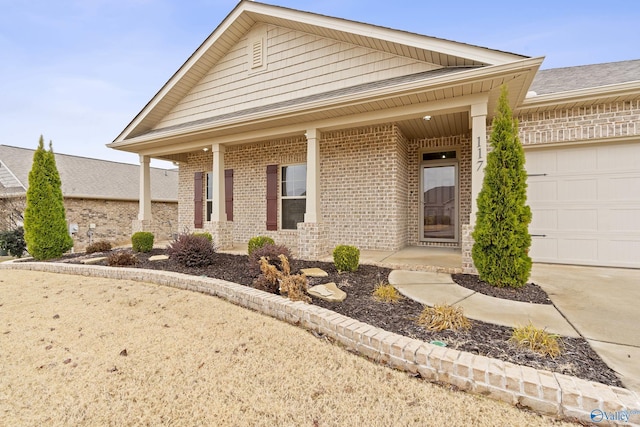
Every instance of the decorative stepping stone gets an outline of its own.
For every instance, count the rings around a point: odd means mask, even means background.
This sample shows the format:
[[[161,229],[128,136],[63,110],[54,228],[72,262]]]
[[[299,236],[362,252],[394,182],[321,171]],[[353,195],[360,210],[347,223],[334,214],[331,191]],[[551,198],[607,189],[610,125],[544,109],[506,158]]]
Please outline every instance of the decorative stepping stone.
[[[331,282],[330,283],[318,285],[313,287],[309,288],[307,292],[311,295],[329,302],[340,302],[344,301],[347,295],[346,293],[337,287],[335,283]]]
[[[156,255],[149,257],[149,261],[155,261],[166,260],[170,258],[166,255]]]
[[[319,268],[310,268],[306,269],[301,269],[300,271],[308,277],[328,277],[328,273],[323,270]]]
[[[83,264],[96,264],[101,262],[107,259],[107,257],[98,257],[94,258],[86,259],[79,261]]]

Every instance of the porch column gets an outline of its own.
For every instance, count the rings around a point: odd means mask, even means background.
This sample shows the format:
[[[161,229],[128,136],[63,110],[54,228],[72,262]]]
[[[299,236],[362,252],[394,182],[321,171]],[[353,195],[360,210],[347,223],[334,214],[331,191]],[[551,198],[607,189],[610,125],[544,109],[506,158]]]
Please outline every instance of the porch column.
[[[298,223],[298,257],[301,259],[313,260],[325,255],[327,246],[327,235],[325,225],[322,220],[320,204],[320,154],[317,128],[308,129],[305,135],[307,140],[306,210],[303,223]]]
[[[224,162],[225,148],[222,144],[214,143],[212,146],[212,153],[213,157],[212,162],[212,209],[210,222],[206,223],[209,231],[210,231],[216,245],[220,249],[229,249],[233,247],[233,223],[228,221],[226,213]]]
[[[139,199],[139,206],[138,221],[151,221],[152,218],[151,211],[150,176],[150,157],[148,156],[140,155],[140,176]]]
[[[486,165],[487,147],[487,129],[486,125],[487,113],[487,102],[476,104],[471,105],[472,142],[472,177],[471,194],[472,198],[471,205],[471,213],[470,224],[474,227],[476,218],[477,206],[477,198],[482,187],[484,176],[484,169]]]
[[[217,144],[212,144],[212,151],[213,156],[212,173],[213,181],[212,196],[213,206],[210,221],[213,222],[226,222],[227,220],[225,209],[225,188],[224,184],[225,180],[224,173],[224,146]]]
[[[306,185],[307,189],[306,200],[306,211],[304,218],[304,223],[316,223],[321,222],[320,203],[320,163],[319,144],[317,138],[317,129],[308,129],[305,135],[307,140],[307,170]]]

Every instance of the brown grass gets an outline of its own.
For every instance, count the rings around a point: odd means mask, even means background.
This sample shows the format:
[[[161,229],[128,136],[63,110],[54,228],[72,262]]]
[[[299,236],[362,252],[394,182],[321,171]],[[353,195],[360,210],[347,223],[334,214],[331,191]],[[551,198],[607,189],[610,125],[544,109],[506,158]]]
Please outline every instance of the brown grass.
[[[0,278],[0,426],[36,425],[58,426],[67,425],[217,425],[287,426],[504,425],[548,425],[550,420],[492,400],[446,389],[375,364],[347,352],[298,328],[206,295],[135,282],[2,269]]]
[[[456,307],[444,304],[424,308],[417,321],[418,324],[430,330],[439,331],[446,330],[471,329],[471,324],[468,319],[464,316],[462,308],[457,306]]]

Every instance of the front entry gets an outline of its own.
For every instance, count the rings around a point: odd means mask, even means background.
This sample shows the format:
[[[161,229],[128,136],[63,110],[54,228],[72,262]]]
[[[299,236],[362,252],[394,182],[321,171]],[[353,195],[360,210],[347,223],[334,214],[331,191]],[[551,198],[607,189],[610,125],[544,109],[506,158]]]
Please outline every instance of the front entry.
[[[421,169],[421,190],[422,200],[420,237],[422,241],[431,242],[446,242],[459,243],[458,194],[458,166],[455,152],[424,153]]]

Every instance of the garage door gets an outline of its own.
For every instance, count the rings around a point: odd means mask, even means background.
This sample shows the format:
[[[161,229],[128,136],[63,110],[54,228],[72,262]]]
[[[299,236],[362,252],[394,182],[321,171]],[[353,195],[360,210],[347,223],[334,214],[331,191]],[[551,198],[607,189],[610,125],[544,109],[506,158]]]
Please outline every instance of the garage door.
[[[640,268],[640,142],[627,144],[605,145],[587,145],[548,149],[529,149],[526,153],[528,180],[528,199],[533,215],[530,231],[532,238],[531,256],[534,261],[542,262]]]

